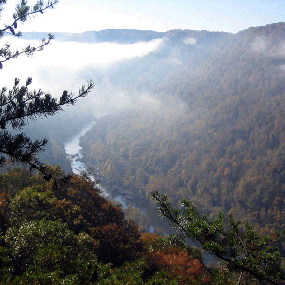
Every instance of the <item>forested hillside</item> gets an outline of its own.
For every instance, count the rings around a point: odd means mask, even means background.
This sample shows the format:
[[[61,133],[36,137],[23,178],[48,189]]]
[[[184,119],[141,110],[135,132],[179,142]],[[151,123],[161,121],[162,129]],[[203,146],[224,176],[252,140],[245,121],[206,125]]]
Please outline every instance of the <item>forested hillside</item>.
[[[150,57],[164,58],[146,70],[130,88],[134,95],[139,91],[148,93],[152,100],[142,107],[125,109],[114,114],[100,118],[82,143],[86,160],[90,166],[97,167],[103,171],[115,191],[119,191],[143,198],[155,189],[168,194],[171,200],[176,203],[182,198],[190,198],[204,213],[213,214],[224,211],[233,213],[235,217],[250,220],[263,231],[267,232],[274,227],[281,228],[285,217],[284,195],[285,191],[285,127],[285,101],[284,97],[285,77],[284,23],[280,23],[245,30],[217,41],[199,44],[199,40],[191,45],[183,45],[178,39],[175,51],[175,59],[181,63],[174,66],[172,70],[166,72],[167,59],[174,59],[173,50],[167,54],[167,44],[164,50],[135,61],[139,69]]]
[[[194,249],[188,251],[183,248],[155,235],[139,232],[139,228],[133,222],[126,220],[120,207],[112,204],[100,195],[99,191],[92,182],[82,177],[74,176],[68,181],[46,182],[41,175],[33,175],[28,171],[20,169],[13,169],[0,176],[0,231],[0,284],[126,284],[130,282],[134,284],[166,284],[193,284],[210,284],[211,276],[205,269],[198,251]],[[62,170],[54,168],[55,176],[62,177]]]
[[[95,184],[85,172],[79,176],[65,173],[59,166],[40,165],[38,174],[27,170],[18,168],[3,170],[0,176],[0,283],[7,284],[248,284],[284,284],[284,231],[274,231],[283,229],[285,181],[285,103],[284,98],[285,74],[284,23],[245,30],[237,34],[174,30],[164,33],[130,30],[110,30],[88,33],[87,42],[117,42],[126,45],[142,41],[159,40],[158,45],[144,53],[97,68],[91,65],[80,71],[80,76],[98,76],[99,91],[106,84],[110,101],[115,100],[81,140],[85,162],[95,174]],[[48,138],[51,143],[41,157],[43,162],[60,163],[65,169],[70,170],[69,162],[63,148],[66,141],[86,124],[90,125],[100,108],[91,95],[87,107],[77,106],[76,110],[48,121],[40,120],[23,129],[30,138]],[[122,195],[131,206],[124,210],[104,197],[98,187],[97,177],[113,196]],[[218,262],[209,263],[200,249],[194,247],[190,241],[195,241],[204,251],[218,258]],[[80,34],[62,35],[61,41],[83,41]],[[157,233],[167,234],[171,231],[166,222],[174,226],[176,235],[160,237],[147,231],[154,229]],[[158,218],[156,208],[166,220],[165,224]],[[150,207],[149,194],[156,204]],[[80,160],[82,156],[77,154],[75,159]]]
[[[272,239],[268,236],[260,238],[248,223],[244,225],[230,218],[228,227],[224,227],[224,219],[222,215],[211,222],[188,203],[186,209],[187,216],[184,220],[183,225],[194,218],[196,222],[186,226],[189,237],[194,233],[205,249],[226,262],[204,266],[200,250],[194,247],[190,247],[177,237],[162,238],[155,234],[144,232],[132,221],[125,219],[122,209],[104,198],[94,183],[87,178],[75,175],[66,177],[59,167],[49,167],[53,174],[53,180],[46,182],[45,176],[18,168],[11,169],[0,176],[0,253],[0,284],[155,284],[235,284],[242,279],[245,284],[284,284],[284,267],[282,255],[276,246],[276,234]],[[168,207],[165,197],[154,193],[154,197],[161,201],[159,208],[162,212],[164,206]],[[170,207],[170,212],[175,211],[173,218],[179,217],[178,212]]]

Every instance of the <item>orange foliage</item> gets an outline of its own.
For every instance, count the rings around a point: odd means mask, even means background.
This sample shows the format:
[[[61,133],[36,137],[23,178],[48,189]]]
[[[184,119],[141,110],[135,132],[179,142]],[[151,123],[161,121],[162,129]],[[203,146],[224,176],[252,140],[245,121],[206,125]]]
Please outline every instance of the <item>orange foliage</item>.
[[[180,251],[175,253],[170,254],[166,254],[162,252],[156,252],[159,267],[162,266],[161,269],[166,268],[168,272],[170,278],[175,277],[181,276],[180,284],[189,284],[189,282],[194,281],[201,278],[201,282],[203,279],[203,282],[209,281],[209,276],[205,276],[206,274],[202,263],[198,259],[194,259],[187,254],[184,249]]]
[[[158,270],[162,270],[167,272],[169,279],[180,277],[180,284],[188,284],[192,282],[198,281],[204,284],[210,283],[210,277],[205,271],[203,263],[199,260],[190,256],[185,249],[179,246],[163,245],[159,245],[159,241],[161,238],[156,234],[144,233],[140,235],[144,244],[148,249],[146,256],[148,271],[153,273]]]
[[[2,193],[0,193],[0,209],[6,208],[8,204],[9,196],[9,195]]]
[[[154,243],[158,240],[157,239],[161,238],[155,233],[154,233],[144,232],[146,233],[141,233],[141,238],[143,242],[145,245],[149,245]]]

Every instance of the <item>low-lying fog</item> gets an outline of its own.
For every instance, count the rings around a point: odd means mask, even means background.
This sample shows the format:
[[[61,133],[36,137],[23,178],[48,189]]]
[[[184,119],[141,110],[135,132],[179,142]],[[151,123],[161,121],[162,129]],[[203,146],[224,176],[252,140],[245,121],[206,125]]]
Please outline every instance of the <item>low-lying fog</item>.
[[[130,96],[128,91],[114,86],[109,80],[108,73],[112,65],[132,59],[143,57],[159,49],[162,45],[164,40],[160,39],[156,39],[149,42],[142,42],[134,44],[101,43],[93,44],[74,42],[57,42],[55,40],[41,52],[37,52],[30,58],[23,56],[4,63],[1,71],[1,86],[11,87],[15,77],[20,78],[23,84],[28,76],[33,78],[32,90],[40,88],[46,92],[50,92],[53,96],[57,97],[62,94],[63,89],[76,93],[80,86],[87,83],[88,80],[92,80],[96,85],[93,91],[87,98],[81,99],[78,104],[77,108],[92,112],[97,116],[105,114],[131,104]],[[40,42],[14,38],[12,37],[6,37],[2,40],[10,44],[12,48],[17,47],[20,49],[30,44],[36,45]],[[148,102],[152,100],[147,94],[142,94],[141,100]]]

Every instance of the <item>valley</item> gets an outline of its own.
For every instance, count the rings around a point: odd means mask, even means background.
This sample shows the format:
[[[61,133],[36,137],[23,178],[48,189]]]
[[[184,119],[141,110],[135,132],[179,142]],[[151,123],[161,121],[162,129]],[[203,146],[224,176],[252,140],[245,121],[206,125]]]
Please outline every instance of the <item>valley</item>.
[[[191,1],[82,1],[66,0],[28,1],[0,0],[1,29],[0,70],[1,75],[0,112],[0,284],[119,284],[213,285],[264,284],[285,285],[285,25],[283,21],[285,8],[280,1]]]
[[[144,55],[122,60],[102,67],[90,66],[79,73],[96,79],[96,94],[84,99],[78,106],[73,120],[83,112],[88,123],[92,116],[97,117],[97,122],[80,141],[85,163],[93,169],[98,169],[104,176],[112,193],[123,196],[134,205],[149,207],[148,196],[151,191],[158,190],[163,193],[167,193],[173,203],[178,204],[181,199],[189,198],[205,213],[213,217],[222,211],[233,213],[236,218],[249,220],[262,231],[269,232],[273,227],[278,228],[282,226],[284,217],[284,183],[283,178],[284,150],[284,89],[285,83],[283,45],[285,41],[282,31],[284,24],[280,23],[245,30],[235,34],[200,31],[174,30],[163,34],[131,30],[114,30],[101,33],[106,38],[89,37],[89,42],[116,41],[129,47],[128,38],[143,40],[161,40],[160,44],[153,50]],[[73,35],[69,37],[61,35],[59,41],[68,39],[79,40],[82,35]],[[157,219],[154,211],[150,210],[148,218],[153,225]],[[69,123],[70,115],[64,114],[61,120]],[[55,138],[53,145],[57,141],[63,150],[62,140]],[[136,222],[146,217],[135,217]]]

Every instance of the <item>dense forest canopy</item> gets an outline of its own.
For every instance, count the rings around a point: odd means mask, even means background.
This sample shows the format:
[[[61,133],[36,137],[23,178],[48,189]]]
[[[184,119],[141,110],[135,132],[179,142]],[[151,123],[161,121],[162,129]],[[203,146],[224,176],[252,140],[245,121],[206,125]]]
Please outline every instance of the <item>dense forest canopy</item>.
[[[46,182],[41,174],[34,175],[27,171],[17,168],[0,175],[0,231],[0,280],[1,284],[120,284],[181,284],[234,284],[242,282],[254,284],[265,281],[271,284],[283,284],[284,273],[280,251],[275,245],[278,240],[276,235],[272,238],[267,236],[260,238],[249,224],[243,225],[238,221],[230,220],[231,229],[223,227],[223,214],[211,223],[187,202],[187,220],[193,222],[186,226],[189,237],[203,241],[204,249],[224,258],[226,262],[205,266],[199,249],[189,246],[175,236],[162,238],[155,234],[140,231],[135,223],[126,219],[121,208],[104,198],[94,183],[81,176],[74,175],[68,180],[56,184],[52,181]],[[176,210],[161,196],[156,196],[159,201],[162,197],[160,210],[170,214],[174,219],[178,219],[181,226],[185,229],[186,225],[180,217],[180,212]],[[60,178],[65,174],[58,168],[51,168]],[[196,231],[202,227],[202,231]]]
[[[140,233],[137,225],[125,219],[121,208],[112,204],[104,198],[92,182],[82,177],[74,176],[68,183],[64,182],[54,186],[53,182],[46,182],[41,175],[33,175],[28,171],[20,169],[14,169],[0,176],[0,228],[1,232],[0,241],[0,284],[67,284],[125,284],[131,280],[135,284],[155,284],[169,280],[174,284],[184,284],[201,280],[210,281],[210,275],[206,272],[198,252],[189,253],[180,246],[175,246],[155,235]],[[64,175],[58,168],[57,175]]]
[[[86,160],[91,165],[102,169],[115,190],[145,198],[153,190],[158,190],[169,195],[170,199],[176,203],[182,198],[191,198],[206,214],[214,214],[222,211],[231,212],[238,218],[244,218],[253,222],[258,227],[266,232],[275,227],[279,228],[283,226],[284,214],[284,128],[284,61],[284,22],[263,27],[251,28],[233,35],[222,37],[217,41],[199,44],[199,39],[195,44],[189,45],[182,44],[181,31],[173,31],[181,41],[177,40],[175,49],[170,44],[158,51],[125,66],[119,66],[118,70],[128,70],[131,66],[135,73],[138,68],[149,66],[130,87],[135,97],[138,91],[143,92],[147,90],[153,100],[141,108],[131,108],[100,118],[98,122],[86,136],[82,143]],[[174,50],[176,59],[184,62],[167,71],[167,59],[174,58],[173,54]],[[152,59],[156,64],[150,65]]]

